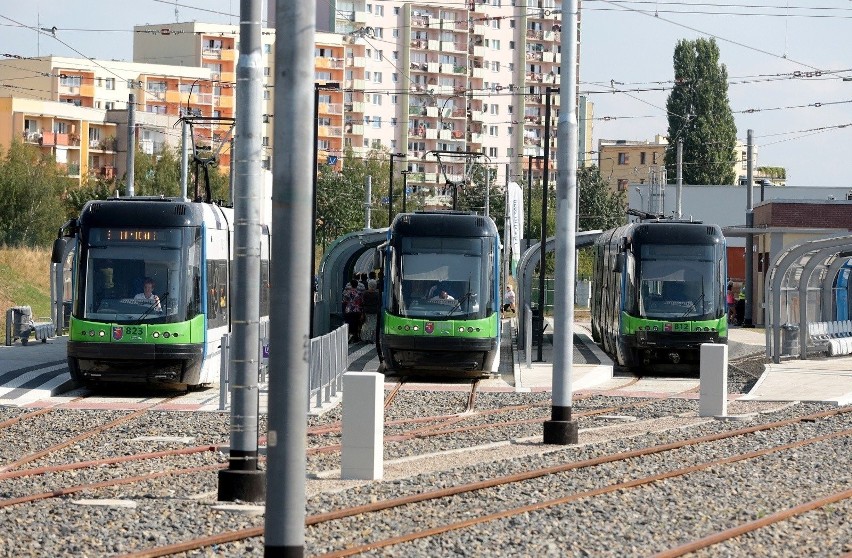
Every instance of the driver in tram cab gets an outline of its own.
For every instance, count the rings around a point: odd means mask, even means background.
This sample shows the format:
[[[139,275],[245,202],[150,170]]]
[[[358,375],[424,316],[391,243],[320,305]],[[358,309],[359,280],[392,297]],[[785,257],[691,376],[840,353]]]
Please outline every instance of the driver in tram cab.
[[[150,277],[145,277],[143,284],[143,292],[135,295],[134,300],[135,301],[141,304],[145,304],[151,307],[158,312],[162,311],[159,298],[153,291],[155,286],[154,280]]]
[[[456,299],[450,295],[445,290],[441,290],[434,296],[433,296],[431,300],[444,301],[442,300],[452,301]]]

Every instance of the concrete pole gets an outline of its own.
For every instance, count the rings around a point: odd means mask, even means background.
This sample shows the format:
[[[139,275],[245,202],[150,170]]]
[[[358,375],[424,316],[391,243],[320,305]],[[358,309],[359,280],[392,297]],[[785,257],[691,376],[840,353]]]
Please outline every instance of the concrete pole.
[[[312,130],[315,32],[315,12],[313,3],[276,0],[275,83],[287,85],[276,89],[274,108],[277,123],[287,123],[286,127],[276,125],[273,158],[273,231],[279,248],[271,262],[272,276],[270,342],[273,348],[270,355],[268,458],[268,494],[265,521],[265,556],[303,556],[305,543],[306,459],[308,367],[305,345],[309,327],[310,300],[304,294],[311,292],[312,193],[308,187],[316,170],[311,167],[316,146],[305,140],[305,130]]]
[[[182,126],[181,131],[181,169],[180,174],[181,196],[184,200],[188,200],[188,160],[189,138],[189,126],[187,121],[183,119],[181,121]],[[231,163],[232,169],[235,164],[235,158],[233,150]],[[233,195],[231,199],[233,200]]]
[[[676,158],[677,162],[676,173],[676,213],[675,218],[679,220],[682,216],[682,194],[683,180],[682,176],[683,158],[683,139],[678,137],[676,149]]]
[[[128,102],[128,113],[127,117],[128,125],[128,134],[126,159],[127,171],[126,169],[127,196],[133,197],[135,193],[134,187],[135,173],[135,94],[130,92]]]
[[[578,0],[562,0],[563,21],[568,15],[567,28],[567,41],[562,43],[564,50],[560,75],[564,81],[560,86],[560,112],[557,128],[557,140],[560,147],[557,151],[556,220],[556,238],[554,323],[559,324],[554,331],[553,366],[553,385],[551,419],[544,422],[543,443],[565,445],[578,443],[578,424],[572,417],[573,338],[574,330],[574,296],[576,276],[575,262],[577,205],[576,207],[578,144],[577,108],[578,38]]]
[[[372,184],[372,177],[369,175],[365,177],[365,200],[364,204],[365,210],[365,229],[371,229],[371,208],[372,190],[371,192]]]
[[[230,370],[232,398],[229,467],[219,472],[218,500],[262,501],[265,497],[265,475],[258,467],[258,421],[259,393],[258,386],[259,364],[260,264],[261,224],[260,220],[262,181],[261,109],[263,65],[260,20],[260,0],[240,0],[240,52],[237,64],[237,146],[235,174],[237,183],[234,202],[234,276],[232,297],[237,303],[232,305],[232,337],[230,351]]]
[[[745,260],[745,295],[744,316],[738,317],[743,327],[753,327],[752,313],[753,289],[753,269],[754,235],[750,233],[746,235]],[[749,129],[747,132],[747,189],[746,228],[753,228],[753,130]]]

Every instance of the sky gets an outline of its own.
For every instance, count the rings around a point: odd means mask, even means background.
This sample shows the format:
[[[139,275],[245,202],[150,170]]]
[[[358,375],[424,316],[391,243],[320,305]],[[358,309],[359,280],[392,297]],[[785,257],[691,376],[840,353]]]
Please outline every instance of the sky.
[[[729,98],[737,128],[737,138],[745,142],[751,128],[760,165],[785,167],[789,186],[852,187],[852,158],[847,151],[852,140],[852,0],[734,0],[712,1],[688,0],[583,0],[581,13],[580,88],[595,105],[594,146],[599,139],[653,141],[656,134],[667,134],[666,100],[673,80],[672,57],[678,40],[715,37],[729,77]],[[132,60],[133,25],[172,23],[179,20],[238,24],[239,0],[88,0],[79,3],[66,0],[4,1],[0,3],[0,64],[11,61],[11,56],[53,55],[103,59]],[[443,4],[457,4],[462,0],[445,0]],[[57,27],[55,39],[49,29]],[[47,29],[40,35],[34,28]]]

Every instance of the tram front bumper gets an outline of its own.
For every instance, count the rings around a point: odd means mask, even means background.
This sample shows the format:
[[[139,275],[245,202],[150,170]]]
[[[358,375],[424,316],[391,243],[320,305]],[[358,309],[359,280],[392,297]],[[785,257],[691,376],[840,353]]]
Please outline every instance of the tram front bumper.
[[[146,344],[106,344],[68,341],[68,360],[72,378],[79,381],[118,381],[156,383],[197,383],[203,356],[201,345],[183,344],[166,345]]]

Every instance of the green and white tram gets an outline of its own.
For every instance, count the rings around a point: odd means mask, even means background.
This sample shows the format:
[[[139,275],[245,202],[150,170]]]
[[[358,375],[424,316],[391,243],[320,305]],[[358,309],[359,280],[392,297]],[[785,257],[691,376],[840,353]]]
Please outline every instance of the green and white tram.
[[[78,219],[69,221],[62,231],[77,242],[74,260],[73,296],[67,356],[72,379],[86,385],[109,382],[183,385],[190,387],[217,381],[220,369],[221,337],[230,330],[231,285],[233,253],[233,210],[211,203],[192,202],[181,199],[146,197],[132,197],[92,201],[86,204]],[[269,229],[263,226],[261,253],[260,319],[269,320]],[[153,303],[137,295],[143,292],[145,279],[153,279],[158,303]]]

